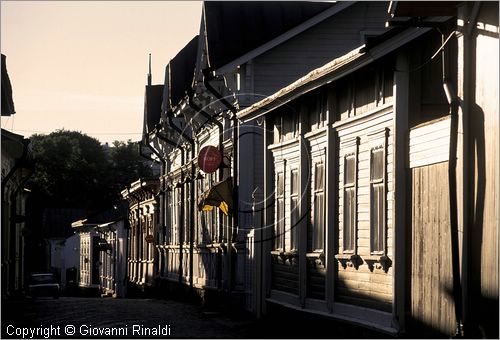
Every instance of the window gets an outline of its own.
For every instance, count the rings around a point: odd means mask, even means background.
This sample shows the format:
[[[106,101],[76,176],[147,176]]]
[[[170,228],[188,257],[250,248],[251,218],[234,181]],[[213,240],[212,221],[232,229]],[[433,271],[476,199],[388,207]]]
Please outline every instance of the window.
[[[284,249],[284,224],[285,220],[284,201],[284,176],[283,172],[279,172],[276,177],[276,212],[275,235],[275,249]]]
[[[356,226],[356,158],[355,154],[345,156],[344,165],[344,184],[343,191],[344,195],[343,208],[343,244],[344,252],[355,252]]]
[[[291,175],[291,183],[290,206],[290,215],[291,219],[290,228],[290,250],[296,250],[298,247],[297,241],[298,239],[298,224],[299,218],[298,195],[299,191],[298,170],[292,170]]]
[[[205,230],[204,234],[205,238],[204,241],[208,243],[212,243],[217,242],[217,225],[216,216],[217,218],[216,212],[215,208],[210,211],[203,211],[203,221],[204,221],[203,225]],[[210,173],[212,174],[207,174],[207,180],[203,182],[205,182],[205,191],[209,190],[214,185],[215,181],[215,173]]]
[[[323,250],[324,246],[325,213],[324,204],[325,206],[324,195],[324,163],[316,163],[314,170],[314,184],[313,193],[314,197],[313,206],[313,221],[312,219],[313,235],[312,243],[313,249],[311,250]]]
[[[373,149],[371,153],[370,168],[370,228],[371,252],[374,254],[382,254],[385,250],[385,181],[384,170],[385,166],[384,157],[384,152],[383,148]]]

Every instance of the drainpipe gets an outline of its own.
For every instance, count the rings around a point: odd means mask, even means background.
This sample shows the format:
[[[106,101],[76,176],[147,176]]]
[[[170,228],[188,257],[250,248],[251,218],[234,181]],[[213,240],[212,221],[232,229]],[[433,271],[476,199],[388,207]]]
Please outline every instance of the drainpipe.
[[[14,174],[21,166],[26,159],[27,158],[29,141],[28,139],[24,139],[22,142],[23,146],[23,152],[20,158],[19,158],[11,169],[2,181],[2,201],[4,201],[4,197],[6,186],[8,182]]]
[[[443,32],[440,31],[442,39],[442,44],[443,48],[441,52],[442,62],[442,82],[444,91],[451,110],[450,120],[450,135],[449,158],[448,174],[449,178],[450,212],[450,229],[452,258],[453,288],[453,294],[455,302],[455,311],[456,325],[455,336],[463,336],[462,304],[462,289],[460,281],[460,260],[458,230],[458,209],[457,202],[459,195],[457,191],[457,163],[456,159],[458,143],[457,144],[458,134],[458,117],[457,106],[459,99],[453,87],[449,78],[449,64],[446,60],[447,56],[446,52],[448,49],[445,45],[447,41],[445,41]]]
[[[2,181],[2,207],[4,202],[6,202],[5,192],[8,182],[16,172],[22,165],[27,159],[28,151],[29,140],[24,138],[22,142],[23,147],[23,151],[21,156],[10,170]],[[15,241],[15,233],[12,233],[13,227],[15,230],[15,223],[14,219],[16,204],[12,201],[14,198],[11,194],[11,206],[10,226],[11,232],[10,239],[11,247],[15,249],[14,247]],[[2,263],[5,267],[10,269],[9,259],[4,257],[2,252]],[[14,276],[9,272],[10,279],[9,281],[13,282]],[[13,192],[17,195],[19,187]],[[6,288],[6,292],[8,291],[10,283]],[[11,250],[11,255],[16,253]],[[14,213],[12,216],[12,211],[14,211]],[[14,206],[14,210],[12,209]]]
[[[193,99],[194,93],[191,88],[188,93],[189,102],[189,106],[194,110],[199,113],[200,113],[212,123],[218,127],[219,133],[219,149],[222,154],[223,152],[223,124],[196,104]],[[223,216],[219,212],[219,226],[220,228],[219,233],[219,237],[218,242],[221,243],[223,242],[222,236],[223,232],[222,227],[223,229]],[[219,180],[222,181],[223,177],[223,169],[222,165],[219,169]]]
[[[25,184],[31,176],[33,172],[30,172],[27,176],[23,178],[10,197],[11,206],[10,217],[10,242],[11,246],[10,251],[10,256],[12,263],[13,275],[10,276],[11,280],[11,288],[14,289],[15,287],[15,283],[18,278],[15,274],[16,254],[17,239],[16,238],[16,227],[17,219],[16,221],[17,207],[17,198],[20,190],[22,190]],[[19,273],[21,276],[21,267]]]
[[[183,263],[182,265],[183,258],[182,252],[183,250],[183,233],[182,224],[180,224],[179,233],[179,277],[178,279],[181,286],[182,284]],[[166,137],[161,134],[158,129],[154,129],[156,130],[156,135],[159,139],[176,148],[180,149],[181,153],[181,164],[184,164],[184,159],[185,149],[179,144],[172,141]],[[185,201],[184,200],[184,187],[182,184],[181,191],[181,202]],[[184,221],[184,209],[181,209],[180,221]],[[183,176],[181,171],[181,182],[183,182]]]
[[[204,86],[219,100],[232,112],[233,130],[233,208],[233,213],[232,228],[228,226],[227,242],[228,240],[228,289],[230,293],[232,289],[232,259],[233,237],[234,237],[233,232],[238,230],[239,205],[238,186],[238,121],[236,115],[237,109],[230,103],[210,84],[210,80],[214,79],[214,71],[209,69],[204,69],[202,72],[204,76],[203,81]]]
[[[191,145],[191,176],[192,182],[190,188],[190,211],[191,217],[188,219],[190,223],[189,228],[189,252],[190,256],[189,261],[189,280],[190,288],[193,289],[193,267],[194,245],[194,219],[195,211],[194,196],[195,166],[193,161],[196,156],[195,151],[195,143],[194,139],[190,137],[182,130],[177,127],[173,122],[171,114],[167,114],[168,122],[169,126],[171,127]]]
[[[136,215],[137,221],[136,225],[137,231],[140,231],[141,227],[140,212],[140,198],[130,191],[130,189],[129,185],[127,185],[127,189],[128,195],[137,201],[137,210]],[[136,232],[136,245],[135,249],[136,253],[136,264],[134,265],[135,269],[135,276],[138,276],[137,275],[139,266],[138,259],[140,254],[139,253],[139,234],[140,233]],[[137,277],[136,278],[136,281],[133,283],[137,284],[137,278]],[[132,244],[131,244],[130,247],[132,251]],[[129,276],[130,278],[130,274],[129,272]]]
[[[475,2],[471,9],[468,2],[463,6],[466,10],[464,11],[463,54],[463,79],[462,124],[462,152],[459,157],[462,157],[462,190],[461,194],[463,198],[461,207],[462,211],[462,220],[460,221],[463,228],[463,258],[462,262],[463,278],[463,294],[464,310],[463,317],[465,325],[465,332],[469,333],[474,326],[476,318],[471,312],[474,303],[472,299],[473,285],[470,284],[471,280],[471,261],[470,259],[473,254],[471,250],[472,245],[473,223],[470,221],[473,220],[473,209],[474,185],[471,179],[474,175],[474,170],[470,169],[469,165],[474,158],[474,145],[470,130],[471,112],[471,108],[474,103],[473,80],[476,59],[475,61],[476,45],[474,35],[474,30],[476,24],[481,2]]]
[[[162,181],[166,172],[166,160],[160,154],[156,149],[149,144],[150,141],[149,134],[145,134],[146,141],[146,145],[158,158],[161,164],[160,173],[160,177],[161,181]],[[160,211],[163,209],[165,200],[165,192],[160,182]],[[165,238],[165,222],[162,217],[162,229],[161,233],[162,237],[162,242]],[[140,155],[145,158],[150,160],[155,161],[152,157],[143,153],[140,146]],[[158,276],[160,270],[158,266],[155,271]],[[158,261],[154,261],[155,265],[159,265]],[[159,249],[155,254],[160,253]]]

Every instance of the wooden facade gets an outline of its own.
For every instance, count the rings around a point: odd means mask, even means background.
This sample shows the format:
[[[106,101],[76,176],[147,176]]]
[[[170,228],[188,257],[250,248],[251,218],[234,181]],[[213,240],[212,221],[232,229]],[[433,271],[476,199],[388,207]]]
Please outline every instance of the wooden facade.
[[[264,159],[266,180],[264,195],[269,201],[262,216],[266,230],[256,234],[265,244],[260,248],[267,267],[263,269],[262,308],[271,303],[376,327],[389,333],[402,332],[432,336],[464,334],[498,335],[498,323],[489,317],[498,313],[498,214],[490,209],[498,194],[498,164],[492,150],[498,151],[498,95],[484,95],[498,91],[497,72],[492,77],[477,69],[485,67],[497,70],[498,58],[498,16],[487,15],[498,10],[498,4],[475,3],[460,5],[454,15],[432,24],[441,27],[442,34],[423,29],[417,33],[408,25],[406,29],[331,62],[239,113],[241,120],[264,119],[267,127]],[[323,249],[314,248],[316,214],[325,211]],[[323,156],[325,166],[325,202],[319,199],[316,172]],[[299,204],[294,202],[294,176],[298,176]],[[480,52],[487,54],[484,65],[475,64]],[[488,177],[491,185],[488,195],[483,189]],[[441,59],[429,58],[437,51],[441,51]],[[319,201],[325,205],[324,210],[315,207]],[[458,17],[458,27],[451,24]],[[483,311],[478,305],[483,300]]]
[[[262,269],[256,266],[257,258],[249,255],[261,246],[248,241],[253,239],[251,231],[255,227],[254,204],[264,185],[262,128],[257,122],[235,123],[235,114],[240,108],[254,103],[329,60],[332,55],[341,55],[367,37],[384,32],[385,4],[378,3],[311,4],[311,8],[324,7],[325,11],[298,22],[294,28],[284,30],[281,35],[264,37],[261,44],[245,49],[233,60],[219,56],[217,40],[233,29],[215,14],[221,4],[205,3],[205,13],[199,37],[192,40],[166,67],[162,112],[160,122],[162,129],[146,129],[150,145],[164,159],[164,171],[161,178],[162,242],[157,245],[160,287],[178,284],[195,288],[205,297],[214,292],[228,291],[231,296],[244,296],[248,285],[247,278],[260,275]],[[217,183],[229,178],[236,178],[235,209],[232,215],[226,216],[215,207],[213,211],[199,212],[196,207],[199,197]],[[214,173],[205,173],[198,168],[197,157],[199,150],[208,145],[216,146],[222,152],[224,165]],[[315,284],[308,294],[317,297],[324,295],[325,269],[319,258],[319,252],[310,252],[308,263],[308,269]],[[282,283],[294,282],[299,268],[277,255],[275,269],[283,273]],[[245,297],[247,310],[260,314],[257,301],[260,291]],[[284,206],[286,217],[293,209],[289,205],[299,201],[298,188],[294,188],[293,202],[287,201]],[[250,17],[258,15],[260,4],[240,9]],[[191,84],[192,70],[180,69],[178,65],[190,65],[194,63],[194,79]],[[327,188],[318,186],[318,190],[312,196],[323,197]],[[285,5],[279,15],[290,15],[294,11]],[[311,144],[326,143],[326,139],[311,137]],[[283,63],[283,55],[294,55],[290,63]],[[314,149],[320,165],[323,151]],[[316,42],[327,38],[331,43],[322,46]],[[182,82],[181,72],[185,72],[189,84]],[[293,242],[285,232],[283,243]],[[267,23],[269,32],[276,29],[271,23]],[[222,26],[210,26],[214,21]],[[192,62],[193,49],[197,57]],[[225,59],[224,63],[218,63],[218,58]],[[355,17],[357,21],[351,22],[350,17]],[[292,222],[287,216],[286,225]]]
[[[100,258],[100,285],[101,293],[106,296],[121,297],[126,296],[126,278],[127,260],[126,253],[128,241],[127,238],[127,231],[126,226],[129,224],[124,220],[120,220],[99,225],[98,229],[102,240],[104,240],[101,245]]]
[[[130,227],[128,235],[127,250],[127,274],[130,294],[147,292],[153,285],[155,276],[155,255],[154,242],[157,242],[157,221],[159,217],[158,208],[157,196],[159,188],[159,183],[158,179],[141,179],[131,184],[131,186],[121,192],[122,196],[127,202],[129,207],[128,220]]]
[[[145,141],[163,164],[160,195],[161,219],[156,248],[159,287],[192,287],[205,298],[213,292],[227,292],[259,316],[273,304],[373,327],[391,334],[409,332],[450,336],[487,327],[486,334],[495,334],[491,322],[482,320],[478,300],[498,308],[498,212],[498,168],[497,164],[498,138],[498,84],[481,67],[498,68],[498,18],[489,14],[499,4],[451,4],[445,17],[426,6],[418,9],[429,14],[408,20],[396,3],[341,3],[228,62],[217,64],[216,44],[209,43],[228,27],[211,28],[210,21],[215,9],[209,6],[200,33],[167,65],[159,124],[145,129]],[[228,217],[218,210],[197,211],[198,199],[215,184],[233,177],[235,210]],[[207,145],[217,146],[225,164],[214,173],[205,173],[197,167],[197,152]],[[389,29],[383,24],[386,19],[401,26]],[[332,39],[321,55],[320,41]],[[486,55],[484,66],[478,62],[478,54]],[[383,14],[389,5],[391,20]],[[140,275],[130,267],[131,278]]]

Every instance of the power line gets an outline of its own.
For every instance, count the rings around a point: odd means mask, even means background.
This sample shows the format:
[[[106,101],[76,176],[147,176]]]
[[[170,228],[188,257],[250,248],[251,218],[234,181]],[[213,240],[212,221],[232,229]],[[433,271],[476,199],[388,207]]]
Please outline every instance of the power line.
[[[140,132],[86,132],[82,131],[82,133],[94,135],[142,135],[142,133]],[[12,130],[12,131],[21,132],[40,133],[46,134],[47,133],[51,133],[55,131],[49,131],[33,130],[13,129]]]

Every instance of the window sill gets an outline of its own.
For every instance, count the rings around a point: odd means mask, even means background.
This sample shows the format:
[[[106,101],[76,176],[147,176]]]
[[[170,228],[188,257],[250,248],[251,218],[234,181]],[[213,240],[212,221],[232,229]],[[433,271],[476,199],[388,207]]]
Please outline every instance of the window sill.
[[[288,264],[293,265],[297,264],[298,255],[298,251],[289,251],[285,252],[281,250],[273,250],[270,252],[275,262],[279,264],[286,264],[288,261]]]
[[[325,253],[321,251],[322,252],[317,251],[312,253],[308,253],[307,252],[306,257],[317,258],[325,258]]]
[[[306,257],[310,262],[311,263],[317,266],[325,266],[325,253],[322,251],[318,251],[316,252],[306,253]]]
[[[365,257],[363,257],[363,260],[367,263],[370,270],[371,272],[375,269],[383,269],[386,274],[388,270],[392,264],[392,262],[390,258],[385,255],[381,254],[379,255],[372,255]]]
[[[353,267],[356,269],[358,269],[362,262],[363,262],[360,256],[356,254],[336,254],[335,257],[339,262],[344,269],[348,267]]]

